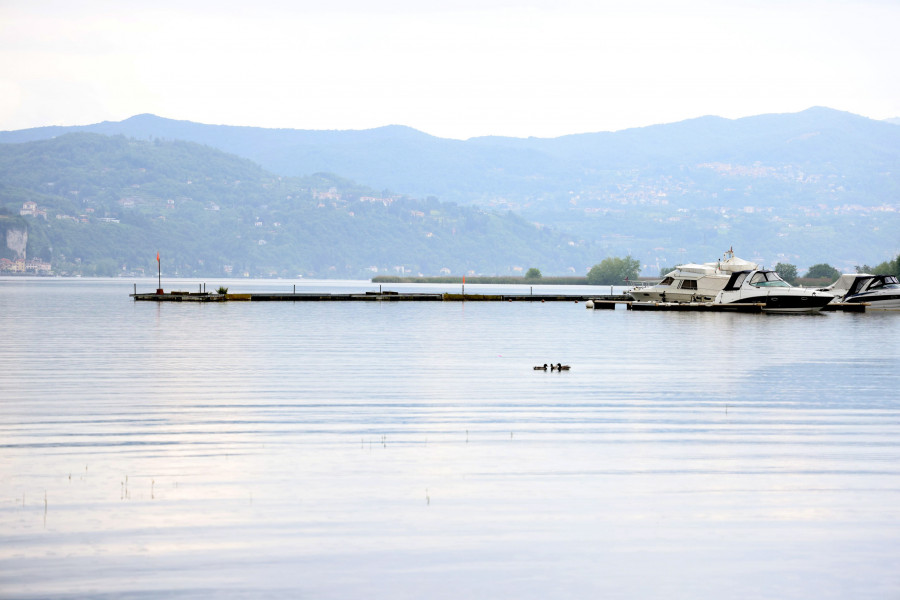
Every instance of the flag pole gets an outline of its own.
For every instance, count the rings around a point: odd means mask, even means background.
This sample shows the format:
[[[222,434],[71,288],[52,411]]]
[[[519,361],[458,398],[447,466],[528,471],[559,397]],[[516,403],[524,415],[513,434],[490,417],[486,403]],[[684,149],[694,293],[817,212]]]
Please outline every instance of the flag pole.
[[[157,253],[157,257],[156,257],[158,264],[158,285],[157,294],[162,294],[163,292],[161,284],[161,267],[159,251]]]

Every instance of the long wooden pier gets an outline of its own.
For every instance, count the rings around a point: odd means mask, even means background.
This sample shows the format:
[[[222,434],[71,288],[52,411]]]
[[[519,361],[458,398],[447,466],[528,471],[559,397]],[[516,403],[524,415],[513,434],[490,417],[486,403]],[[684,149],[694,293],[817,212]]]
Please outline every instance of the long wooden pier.
[[[129,295],[136,301],[171,302],[215,302],[238,301],[261,302],[493,302],[563,302],[586,303],[587,308],[613,310],[623,304],[629,311],[724,312],[761,313],[765,305],[761,303],[738,303],[726,304],[704,303],[639,302],[626,295],[519,294],[463,294],[441,293],[402,293],[394,291],[373,291],[358,293],[220,293],[201,291],[194,292],[180,291],[163,292],[159,290],[153,293],[134,293]],[[865,312],[867,303],[837,303],[828,305],[821,310],[832,312]]]
[[[136,301],[173,302],[214,302],[237,301],[264,302],[345,302],[353,301],[372,302],[401,302],[408,301],[425,302],[429,301],[438,302],[458,301],[467,302],[583,302],[599,298],[604,301],[625,301],[629,296],[613,295],[606,296],[557,294],[461,294],[439,293],[403,293],[392,291],[353,293],[229,293],[173,291],[160,293],[134,293],[129,295]]]

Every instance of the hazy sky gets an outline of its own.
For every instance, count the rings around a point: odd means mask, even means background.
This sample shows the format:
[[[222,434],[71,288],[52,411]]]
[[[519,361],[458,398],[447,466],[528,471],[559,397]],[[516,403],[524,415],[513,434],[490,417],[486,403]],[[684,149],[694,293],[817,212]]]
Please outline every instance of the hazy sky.
[[[715,0],[442,0],[255,0],[93,0],[0,0],[0,131],[47,125],[87,124],[145,113],[206,123],[311,129],[360,129],[400,123],[437,136],[464,139],[475,135],[556,136],[570,133],[617,130],[713,114],[729,118],[826,106],[878,119],[900,116],[900,80],[898,76],[900,0]]]

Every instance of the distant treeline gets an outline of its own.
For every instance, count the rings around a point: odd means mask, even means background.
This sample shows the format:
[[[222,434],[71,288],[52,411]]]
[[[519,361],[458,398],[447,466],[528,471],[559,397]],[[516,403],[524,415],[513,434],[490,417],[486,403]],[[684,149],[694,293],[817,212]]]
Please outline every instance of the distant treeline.
[[[465,282],[471,284],[511,284],[534,285],[591,285],[585,276],[557,277],[544,277],[530,278],[510,276],[471,276],[465,278]],[[377,276],[370,280],[374,283],[410,283],[433,284],[461,284],[464,279],[460,276],[412,277],[388,276]]]

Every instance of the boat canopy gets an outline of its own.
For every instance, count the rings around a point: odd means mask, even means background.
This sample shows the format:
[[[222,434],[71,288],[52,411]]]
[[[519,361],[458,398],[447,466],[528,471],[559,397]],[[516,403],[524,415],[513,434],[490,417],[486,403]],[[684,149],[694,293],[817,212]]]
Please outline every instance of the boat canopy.
[[[891,275],[877,275],[861,273],[859,274],[844,274],[839,277],[837,281],[821,291],[827,291],[836,295],[847,297],[881,288],[895,288],[900,282],[896,277]]]
[[[726,284],[723,289],[725,291],[731,291],[736,290],[740,288],[743,282],[749,274],[753,272],[752,270],[733,272],[729,280]]]
[[[741,288],[748,276],[752,276],[749,283],[755,287],[791,287],[788,283],[783,280],[775,271],[750,269],[732,273],[723,290],[728,291],[737,290]]]
[[[731,256],[733,257],[703,264],[689,263],[677,266],[675,270],[668,275],[681,274],[695,274],[704,276],[720,274],[728,274],[740,271],[759,269],[758,264]]]
[[[739,258],[734,256],[733,250],[729,249],[722,258],[714,262],[709,262],[700,264],[694,263],[689,263],[678,265],[671,271],[665,274],[666,279],[671,278],[677,278],[681,279],[690,278],[700,278],[710,276],[728,276],[734,273],[759,269],[759,264]],[[661,285],[666,285],[665,280]]]
[[[741,271],[759,269],[759,264],[739,258],[732,255],[726,259],[721,259],[715,263],[709,263],[715,266],[720,270],[725,272],[732,273]]]
[[[860,273],[858,274],[842,274],[835,282],[820,290],[829,292],[839,296],[844,296],[858,293],[869,280],[877,276],[870,274]]]
[[[677,267],[676,271],[682,274],[707,275],[714,275],[716,271],[715,264],[698,264],[688,263]]]
[[[900,281],[896,276],[886,275],[879,275],[872,278],[866,290],[872,290],[877,288],[896,289],[900,286]]]

